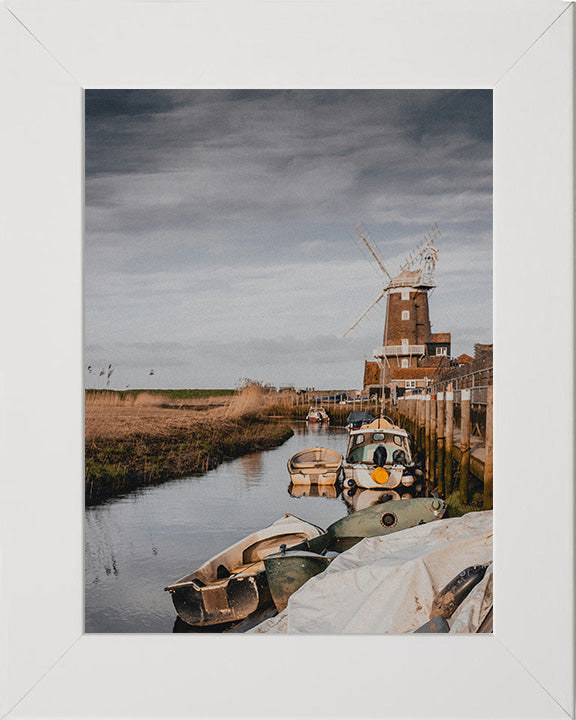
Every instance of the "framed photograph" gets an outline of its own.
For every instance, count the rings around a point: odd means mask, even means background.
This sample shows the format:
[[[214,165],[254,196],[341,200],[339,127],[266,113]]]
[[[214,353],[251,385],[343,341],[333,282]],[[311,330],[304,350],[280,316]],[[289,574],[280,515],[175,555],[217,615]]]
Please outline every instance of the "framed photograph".
[[[272,716],[556,718],[574,717],[573,558],[573,461],[574,5],[560,0],[416,0],[309,1],[126,2],[51,0],[7,0],[0,9],[1,84],[4,102],[1,161],[3,274],[2,293],[4,351],[0,367],[0,441],[2,460],[0,591],[2,717]],[[493,635],[326,635],[96,634],[84,631],[83,479],[84,347],[83,306],[85,92],[112,89],[167,90],[492,90],[494,107],[494,526],[496,606]]]

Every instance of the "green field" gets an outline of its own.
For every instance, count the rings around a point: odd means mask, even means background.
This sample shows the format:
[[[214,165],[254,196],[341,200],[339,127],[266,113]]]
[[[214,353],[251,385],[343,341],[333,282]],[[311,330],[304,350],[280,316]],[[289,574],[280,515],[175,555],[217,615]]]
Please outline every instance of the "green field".
[[[203,398],[229,396],[234,395],[236,391],[233,389],[129,389],[120,391],[104,389],[86,389],[86,394],[106,394],[117,395],[122,399],[129,396],[137,395],[143,393],[162,395],[171,399],[199,399]]]

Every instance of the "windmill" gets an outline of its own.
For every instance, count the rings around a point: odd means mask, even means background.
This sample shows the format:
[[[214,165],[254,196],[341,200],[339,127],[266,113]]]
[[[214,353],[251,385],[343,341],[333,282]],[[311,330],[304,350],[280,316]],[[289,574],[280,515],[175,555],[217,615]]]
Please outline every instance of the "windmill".
[[[348,335],[370,311],[374,307],[385,297],[387,298],[384,330],[383,347],[375,349],[374,356],[382,361],[382,398],[384,398],[385,370],[392,356],[396,358],[400,367],[411,367],[419,356],[426,354],[426,343],[430,340],[431,330],[428,303],[428,293],[437,286],[435,272],[437,253],[432,243],[440,233],[437,223],[424,237],[423,241],[412,250],[396,276],[392,276],[374,248],[375,244],[365,227],[356,226],[355,230],[375,261],[385,278],[385,283],[383,289],[345,333],[344,337]]]

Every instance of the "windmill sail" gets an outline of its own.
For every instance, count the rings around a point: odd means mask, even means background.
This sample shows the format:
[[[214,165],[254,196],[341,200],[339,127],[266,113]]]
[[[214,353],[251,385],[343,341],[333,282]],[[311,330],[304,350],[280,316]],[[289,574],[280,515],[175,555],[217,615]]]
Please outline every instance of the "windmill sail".
[[[400,273],[409,268],[419,257],[423,255],[427,248],[429,248],[435,236],[441,234],[436,224],[434,231],[429,231],[428,235],[425,238],[424,242],[413,251],[407,259],[400,269]]]
[[[363,233],[358,225],[356,226],[356,230],[359,235],[373,257],[384,274],[387,275],[390,280],[392,280],[392,276],[388,271],[385,266],[376,253],[369,241],[367,237],[367,233],[365,227]]]
[[[343,337],[346,337],[350,331],[356,327],[359,323],[367,314],[382,298],[386,294],[387,290],[385,288],[358,318],[348,329],[344,334]]]

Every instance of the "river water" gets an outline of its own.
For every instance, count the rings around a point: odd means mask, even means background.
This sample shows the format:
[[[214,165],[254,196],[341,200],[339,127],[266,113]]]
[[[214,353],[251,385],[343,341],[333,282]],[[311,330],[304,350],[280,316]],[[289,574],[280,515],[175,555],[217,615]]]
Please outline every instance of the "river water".
[[[290,496],[287,460],[299,450],[319,445],[344,453],[347,436],[344,428],[300,425],[294,427],[295,435],[281,446],[272,450],[251,454],[223,464],[203,475],[174,480],[154,487],[138,490],[99,506],[86,508],[85,517],[85,631],[107,633],[165,633],[177,630],[176,615],[170,596],[162,588],[195,569],[221,550],[288,513],[324,527],[347,514],[347,508],[341,496],[333,497]]]

